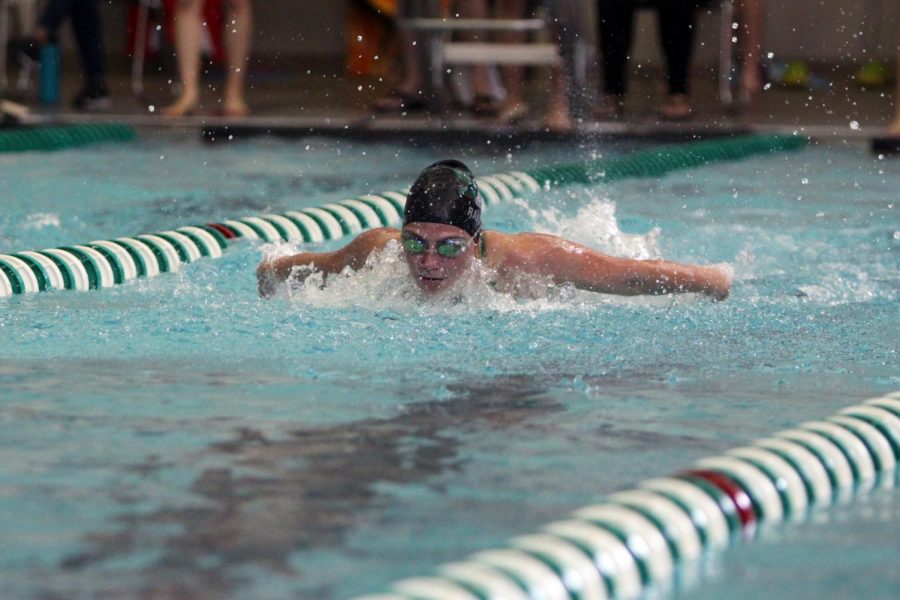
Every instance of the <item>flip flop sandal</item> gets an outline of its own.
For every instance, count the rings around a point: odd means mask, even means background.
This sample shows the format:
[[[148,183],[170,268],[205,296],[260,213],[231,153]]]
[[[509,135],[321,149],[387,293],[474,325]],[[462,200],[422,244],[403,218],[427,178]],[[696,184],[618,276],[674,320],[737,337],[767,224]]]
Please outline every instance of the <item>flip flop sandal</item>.
[[[421,110],[426,108],[426,103],[424,99],[418,96],[410,96],[398,90],[395,90],[386,96],[375,102],[373,109],[379,112],[400,112]]]

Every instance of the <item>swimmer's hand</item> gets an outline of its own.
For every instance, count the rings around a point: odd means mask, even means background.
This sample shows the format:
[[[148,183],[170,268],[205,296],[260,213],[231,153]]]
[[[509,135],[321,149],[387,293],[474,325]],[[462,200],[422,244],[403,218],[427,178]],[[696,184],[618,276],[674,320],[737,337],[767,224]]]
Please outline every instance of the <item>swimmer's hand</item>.
[[[288,281],[298,285],[307,279],[312,273],[316,272],[315,264],[306,259],[306,255],[301,254],[292,256],[270,257],[264,258],[260,263],[257,269],[258,290],[261,297],[265,298],[275,295],[279,285]]]
[[[275,293],[279,284],[288,281],[301,282],[314,272],[321,272],[326,276],[340,273],[347,268],[357,270],[363,267],[370,254],[385,247],[390,241],[399,240],[399,230],[390,228],[376,228],[362,233],[344,247],[332,252],[303,252],[292,255],[268,256],[261,261],[257,269],[258,289],[261,297],[270,297]]]
[[[275,259],[270,257],[265,257],[259,264],[256,272],[257,276],[258,290],[260,296],[264,298],[273,296],[280,282],[276,274],[275,263]]]
[[[702,292],[715,301],[720,301],[724,300],[729,296],[733,274],[732,269],[728,266],[714,265],[716,266],[700,267],[706,271],[705,276],[706,284]]]
[[[721,265],[706,266],[681,264],[663,260],[632,261],[624,279],[627,294],[650,294],[697,293],[705,295],[714,301],[723,301],[730,295],[731,277],[730,267]]]

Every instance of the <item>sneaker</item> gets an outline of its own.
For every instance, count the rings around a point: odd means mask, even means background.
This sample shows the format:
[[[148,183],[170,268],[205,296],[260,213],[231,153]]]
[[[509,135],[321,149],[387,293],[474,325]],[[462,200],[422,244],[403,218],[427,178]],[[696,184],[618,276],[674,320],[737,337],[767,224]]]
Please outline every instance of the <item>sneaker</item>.
[[[35,63],[39,63],[43,46],[36,38],[30,37],[14,39],[9,41],[7,47],[8,56],[16,57],[20,64]]]
[[[80,93],[73,101],[73,107],[78,110],[90,112],[108,110],[112,104],[111,99],[104,86],[90,86]]]

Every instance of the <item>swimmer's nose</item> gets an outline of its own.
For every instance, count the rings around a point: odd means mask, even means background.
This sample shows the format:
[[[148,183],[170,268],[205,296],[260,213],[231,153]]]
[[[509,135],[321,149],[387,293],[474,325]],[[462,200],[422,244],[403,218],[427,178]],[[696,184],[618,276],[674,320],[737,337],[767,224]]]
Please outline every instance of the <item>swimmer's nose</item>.
[[[421,261],[421,265],[429,269],[439,269],[442,265],[439,255],[435,252],[429,250],[425,252],[423,256]]]

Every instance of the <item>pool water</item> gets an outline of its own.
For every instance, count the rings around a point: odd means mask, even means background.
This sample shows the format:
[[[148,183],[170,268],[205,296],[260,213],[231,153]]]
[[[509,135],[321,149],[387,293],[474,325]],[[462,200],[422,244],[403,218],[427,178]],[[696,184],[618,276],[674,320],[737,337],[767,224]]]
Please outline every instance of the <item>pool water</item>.
[[[402,266],[389,251],[367,272],[340,279],[325,289],[306,285],[264,302],[256,294],[254,270],[262,255],[286,249],[254,242],[234,246],[223,258],[187,264],[178,272],[93,292],[49,292],[0,299],[0,589],[10,598],[343,598],[384,589],[390,582],[502,543],[648,477],[669,475],[702,458],[900,388],[897,354],[900,161],[872,157],[859,148],[835,144],[592,188],[556,190],[489,208],[484,220],[490,229],[550,231],[619,255],[729,264],[735,276],[732,297],[719,304],[695,297],[615,298],[558,288],[537,299],[517,301],[472,284],[462,303],[421,304],[404,279]],[[292,143],[266,139],[220,147],[151,132],[140,143],[56,152],[0,155],[0,175],[7,191],[0,219],[0,252],[31,250],[324,204],[365,193],[404,188],[429,161],[457,155],[485,174],[628,152],[639,145],[420,148],[314,138]],[[900,503],[892,490],[882,488],[712,557],[704,582],[669,594],[692,597],[891,598],[899,585]]]

